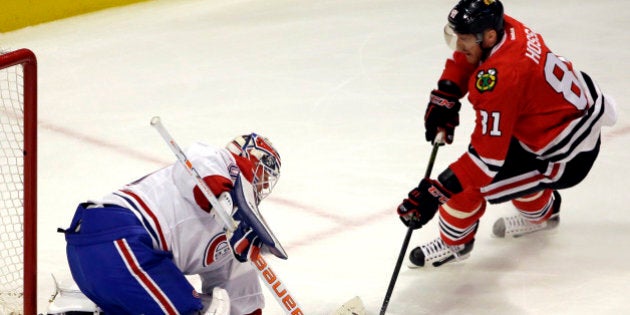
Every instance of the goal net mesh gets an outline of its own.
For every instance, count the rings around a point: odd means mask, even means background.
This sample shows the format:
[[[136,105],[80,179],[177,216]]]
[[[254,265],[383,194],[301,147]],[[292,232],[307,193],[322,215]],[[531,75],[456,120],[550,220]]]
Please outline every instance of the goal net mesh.
[[[0,69],[0,314],[22,314],[23,305],[24,237],[24,120],[24,105],[23,99],[24,91],[23,68],[21,64]]]

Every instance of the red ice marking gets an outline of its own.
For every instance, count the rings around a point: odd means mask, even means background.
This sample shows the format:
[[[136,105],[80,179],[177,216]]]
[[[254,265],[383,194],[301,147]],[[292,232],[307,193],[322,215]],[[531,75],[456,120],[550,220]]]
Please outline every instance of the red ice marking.
[[[78,140],[82,142],[90,144],[117,152],[117,153],[141,160],[161,165],[165,165],[171,163],[171,161],[165,161],[146,154],[140,151],[137,151],[124,146],[103,140],[90,136],[89,135],[60,126],[49,123],[38,121],[38,127]]]
[[[269,200],[313,215],[333,221],[335,225],[324,230],[309,235],[293,242],[285,248],[294,248],[309,245],[313,243],[329,237],[333,237],[347,231],[348,228],[360,228],[390,217],[395,209],[394,205],[391,209],[387,209],[368,217],[364,217],[360,220],[353,218],[349,218],[333,214],[320,208],[301,204],[297,201],[270,196]],[[126,147],[93,137],[87,135],[70,129],[39,121],[38,124],[41,128],[55,132],[74,139],[107,149],[141,160],[162,165],[173,163],[170,161],[164,161]],[[602,137],[607,140],[614,140],[630,134],[630,125],[622,126],[617,125],[610,128],[605,128]]]
[[[353,229],[364,227],[389,218],[395,213],[395,205],[370,216],[366,216],[359,219],[355,217],[349,218],[333,214],[320,208],[302,204],[292,200],[270,196],[269,201],[287,206],[331,221],[333,225],[318,231],[305,235],[299,239],[291,241],[284,247],[288,250],[312,244],[327,238],[335,237],[342,233],[347,232]]]
[[[345,217],[333,214],[329,212],[319,208],[303,204],[296,202],[296,201],[283,198],[279,198],[271,195],[268,199],[273,202],[279,204],[296,209],[303,211],[322,218],[337,222],[341,224],[355,224],[357,220],[353,217],[352,219]]]
[[[613,140],[626,135],[630,134],[630,125],[625,125],[627,126],[619,126],[621,127],[614,126],[611,128],[605,128],[603,133],[602,131],[602,137],[605,139],[609,140]]]

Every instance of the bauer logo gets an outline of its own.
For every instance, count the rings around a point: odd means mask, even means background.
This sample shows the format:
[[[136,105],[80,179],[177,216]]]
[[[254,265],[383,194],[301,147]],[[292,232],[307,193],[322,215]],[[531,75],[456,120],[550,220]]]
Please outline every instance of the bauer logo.
[[[279,279],[263,257],[263,256],[259,254],[251,260],[254,265],[261,273],[262,277],[266,284],[272,291],[274,293],[277,300],[282,302],[287,314],[296,315],[304,315],[300,307],[285,287],[281,280]]]
[[[204,267],[208,266],[215,262],[222,260],[222,259],[231,255],[229,246],[227,242],[227,238],[225,234],[221,233],[212,238],[207,245],[205,251],[205,256],[203,262]]]
[[[480,93],[491,91],[495,88],[497,81],[497,69],[490,69],[486,71],[482,70],[478,72],[477,76],[477,80],[475,85],[477,89]]]

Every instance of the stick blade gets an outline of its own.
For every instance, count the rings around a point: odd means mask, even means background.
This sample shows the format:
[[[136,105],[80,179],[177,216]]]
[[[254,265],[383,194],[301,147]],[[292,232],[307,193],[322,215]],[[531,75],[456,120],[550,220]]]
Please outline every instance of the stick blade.
[[[339,308],[334,312],[330,315],[365,315],[367,314],[363,303],[359,296],[356,296],[345,303]]]

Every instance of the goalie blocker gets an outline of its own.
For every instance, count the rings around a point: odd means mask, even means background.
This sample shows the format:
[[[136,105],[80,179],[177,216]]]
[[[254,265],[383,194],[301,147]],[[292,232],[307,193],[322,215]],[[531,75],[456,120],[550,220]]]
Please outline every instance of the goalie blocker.
[[[288,255],[280,243],[271,230],[261,214],[255,201],[254,188],[250,182],[243,178],[242,172],[237,178],[234,184],[234,188],[231,192],[232,198],[236,207],[233,216],[236,220],[241,221],[251,228],[266,247],[263,247],[277,257],[283,259],[287,259]]]

